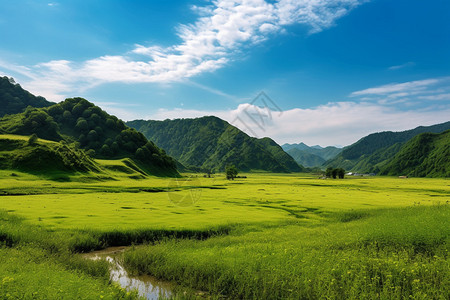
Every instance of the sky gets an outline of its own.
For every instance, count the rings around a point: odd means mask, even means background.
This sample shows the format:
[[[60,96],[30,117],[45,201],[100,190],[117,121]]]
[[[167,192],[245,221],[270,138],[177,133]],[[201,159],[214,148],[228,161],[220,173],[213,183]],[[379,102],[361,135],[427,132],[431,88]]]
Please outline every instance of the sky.
[[[398,131],[450,121],[450,1],[446,0],[221,0],[144,0],[128,1],[122,0],[62,1],[19,0],[0,2],[0,75],[12,77],[26,89],[57,103],[69,97],[83,97],[124,120],[189,118],[214,115],[224,119],[255,137],[269,136],[280,144],[304,142],[309,145],[331,145],[346,146],[371,133],[390,130]]]

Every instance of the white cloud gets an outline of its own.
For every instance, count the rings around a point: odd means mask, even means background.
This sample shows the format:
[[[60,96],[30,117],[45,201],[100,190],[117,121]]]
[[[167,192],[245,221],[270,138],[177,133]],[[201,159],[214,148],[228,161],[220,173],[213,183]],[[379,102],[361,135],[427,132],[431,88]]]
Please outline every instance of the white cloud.
[[[287,25],[302,24],[310,28],[310,33],[317,33],[333,25],[336,20],[366,0],[281,0],[277,1],[253,0],[214,0],[211,5],[202,7],[194,6],[194,10],[199,13],[199,18],[192,24],[180,25],[177,30],[182,43],[168,47],[137,45],[127,53],[120,55],[105,55],[82,62],[74,62],[63,60],[46,62],[27,68],[29,81],[24,83],[31,90],[53,100],[59,100],[75,90],[86,89],[99,84],[110,82],[125,82],[129,83],[146,82],[164,83],[181,81],[203,73],[212,72],[232,62],[240,52],[251,46],[267,39],[272,35],[283,31]],[[16,70],[21,67],[8,65]]]
[[[409,62],[399,65],[392,66],[387,69],[391,70],[397,70],[409,67],[412,67],[416,65],[415,62]]]
[[[401,83],[392,83],[362,90],[351,93],[350,97],[357,97],[361,100],[368,101],[376,101],[380,104],[387,104],[410,103],[420,100],[449,100],[450,90],[450,77],[441,77],[437,78],[432,78]],[[420,101],[416,103],[421,103]]]
[[[318,144],[323,146],[334,145],[348,145],[371,133],[383,131],[400,131],[414,128],[418,126],[429,125],[449,121],[450,107],[444,107],[438,111],[415,110],[411,111],[400,111],[376,104],[351,102],[338,102],[307,109],[297,108],[281,111],[259,107],[248,103],[242,104],[233,110],[210,111],[202,110],[187,110],[179,108],[171,110],[160,110],[153,114],[140,117],[146,119],[159,120],[181,118],[191,118],[214,115],[227,121],[252,136],[261,137],[269,136],[280,144],[304,142],[310,145]]]

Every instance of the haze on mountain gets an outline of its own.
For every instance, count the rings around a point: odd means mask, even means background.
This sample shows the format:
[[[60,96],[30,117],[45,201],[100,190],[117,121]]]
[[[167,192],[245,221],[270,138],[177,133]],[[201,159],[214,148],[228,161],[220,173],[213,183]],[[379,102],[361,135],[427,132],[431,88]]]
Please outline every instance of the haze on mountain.
[[[334,158],[328,161],[323,165],[326,167],[343,168],[349,171],[364,173],[378,173],[383,170],[386,165],[402,150],[404,145],[413,138],[423,133],[441,133],[450,128],[450,121],[445,123],[429,126],[421,126],[410,130],[399,132],[393,132],[389,131],[370,134],[351,145],[344,148],[342,152]],[[431,142],[433,140],[426,140],[421,143]],[[420,156],[416,158],[420,160]]]
[[[326,161],[333,158],[341,152],[342,148],[330,146],[324,148],[318,145],[312,146],[308,146],[302,142],[297,144],[289,144],[287,143],[281,146],[297,163],[302,165],[306,167],[319,167],[323,165]]]
[[[127,125],[138,130],[160,147],[166,150],[168,154],[172,156],[188,168],[206,171],[223,171],[228,164],[233,164],[241,171],[253,171],[257,170],[275,172],[300,172],[305,170],[303,166],[299,166],[279,145],[269,138],[258,139],[250,136],[227,122],[215,116],[209,116],[192,119],[180,119],[160,121],[146,120],[138,120],[127,122]]]

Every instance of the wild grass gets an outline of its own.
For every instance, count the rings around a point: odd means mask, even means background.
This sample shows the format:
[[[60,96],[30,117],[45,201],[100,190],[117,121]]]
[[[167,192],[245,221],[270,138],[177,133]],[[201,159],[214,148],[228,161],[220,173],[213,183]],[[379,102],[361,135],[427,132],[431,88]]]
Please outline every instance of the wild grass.
[[[450,211],[449,206],[401,208],[364,212],[365,218],[358,218],[352,221],[338,218],[332,222],[314,226],[305,224],[289,225],[253,231],[232,232],[229,236],[212,238],[205,241],[167,241],[151,246],[137,247],[123,254],[124,264],[139,273],[147,273],[199,289],[209,291],[216,295],[225,295],[232,298],[259,299],[399,299],[411,298],[418,299],[448,299],[450,274],[448,260],[449,225]],[[422,223],[427,223],[426,228],[421,227]],[[379,226],[390,229],[383,231]]]
[[[350,178],[343,180],[322,180],[306,174],[245,174],[247,178],[227,182],[222,174],[210,179],[191,174],[178,180],[154,177],[137,180],[130,179],[127,173],[119,170],[122,162],[99,162],[113,181],[91,175],[72,175],[69,182],[59,182],[21,172],[4,170],[0,171],[0,242],[0,256],[22,259],[24,264],[0,259],[0,278],[14,278],[0,298],[5,298],[7,293],[20,299],[20,289],[28,275],[31,285],[23,290],[23,297],[28,297],[28,291],[59,298],[57,290],[41,285],[40,277],[48,276],[58,287],[56,276],[73,282],[72,286],[61,283],[63,290],[72,289],[67,298],[89,298],[87,290],[91,289],[94,299],[112,292],[117,298],[129,296],[107,284],[107,265],[83,260],[76,253],[117,245],[143,244],[124,254],[124,263],[135,272],[147,273],[197,289],[208,291],[214,296],[224,295],[232,298],[359,299],[397,299],[411,297],[417,299],[449,299],[449,273],[448,259],[450,183],[448,179],[402,179],[390,177]],[[190,205],[179,205],[173,199],[194,198]]]

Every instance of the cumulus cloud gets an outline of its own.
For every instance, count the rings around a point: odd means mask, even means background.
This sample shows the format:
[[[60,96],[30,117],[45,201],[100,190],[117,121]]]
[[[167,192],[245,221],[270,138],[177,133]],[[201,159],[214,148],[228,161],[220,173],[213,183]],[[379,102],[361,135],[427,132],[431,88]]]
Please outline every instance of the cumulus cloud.
[[[84,89],[107,82],[123,82],[132,83],[151,82],[164,83],[180,81],[203,73],[212,72],[227,65],[235,59],[237,55],[253,45],[263,42],[273,35],[283,31],[287,25],[302,24],[308,27],[311,34],[319,32],[334,25],[335,21],[366,0],[282,0],[275,1],[255,0],[216,0],[210,5],[200,7],[196,6],[192,7],[200,16],[193,24],[183,24],[178,26],[177,30],[181,43],[167,47],[161,47],[157,45],[144,45],[136,44],[134,48],[122,55],[106,55],[81,62],[62,60],[46,62],[29,67],[29,81],[24,83],[33,91],[54,100],[59,100],[65,94],[72,93],[80,87]],[[59,95],[59,99],[54,99]]]
[[[145,116],[145,119],[152,119],[159,120],[181,118],[192,118],[213,115],[221,118],[252,136],[259,137],[269,136],[280,144],[304,142],[310,145],[318,144],[323,146],[334,145],[348,145],[355,142],[362,137],[374,132],[391,130],[398,131],[410,129],[424,125],[431,125],[443,122],[449,121],[450,107],[437,111],[401,111],[371,103],[343,102],[338,102],[307,109],[296,108],[281,111],[248,103],[240,104],[235,110],[210,111],[177,109],[169,110],[160,110],[153,114]]]

